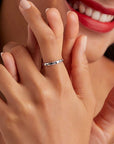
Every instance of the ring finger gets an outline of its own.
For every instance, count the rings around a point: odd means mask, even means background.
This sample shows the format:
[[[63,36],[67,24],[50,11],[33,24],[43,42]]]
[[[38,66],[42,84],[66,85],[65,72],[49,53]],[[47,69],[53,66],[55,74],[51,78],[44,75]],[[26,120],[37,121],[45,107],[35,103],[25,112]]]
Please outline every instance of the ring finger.
[[[53,9],[48,9],[48,11],[46,11],[47,19],[48,19],[49,27],[43,20],[39,11],[32,3],[25,0],[21,0],[20,6],[20,10],[24,16],[26,20],[30,26],[39,44],[42,57],[44,62],[52,62],[58,60],[62,58],[62,50],[63,32],[63,24],[59,13],[56,9],[52,8]],[[67,72],[63,63],[60,63],[55,66],[47,67],[45,67],[46,75],[47,76],[48,76],[55,79],[56,78],[58,78],[57,79],[61,77],[61,78],[66,77]],[[53,22],[52,20],[53,18]],[[56,77],[54,76],[56,75]]]

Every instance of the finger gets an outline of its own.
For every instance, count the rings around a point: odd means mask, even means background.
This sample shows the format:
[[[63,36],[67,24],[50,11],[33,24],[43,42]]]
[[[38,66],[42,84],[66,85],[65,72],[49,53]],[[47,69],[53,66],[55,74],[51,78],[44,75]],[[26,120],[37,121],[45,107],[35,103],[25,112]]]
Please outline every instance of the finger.
[[[50,52],[50,56],[51,54],[54,55],[55,58],[57,53],[59,53],[60,56],[58,56],[58,59],[56,57],[56,61],[57,60],[60,59],[61,57],[62,59],[62,53],[63,37],[63,24],[59,11],[57,9],[53,8],[49,9],[49,7],[46,11],[46,15],[47,17],[48,23],[50,27],[53,31],[56,37],[56,44],[58,47],[55,46],[55,49],[54,46],[53,44],[53,49],[51,53]],[[57,77],[57,75],[64,78],[67,75],[66,70],[62,62],[61,64],[50,67],[48,68],[47,66],[45,69],[48,76],[53,78],[53,76],[55,80],[55,74]],[[53,61],[48,61],[51,62]],[[56,53],[55,55],[55,51]],[[58,80],[58,77],[57,78]]]
[[[7,43],[5,46],[4,44],[3,51],[4,52],[11,52],[12,48],[20,44],[17,43],[15,42],[11,42]]]
[[[8,107],[6,103],[0,98],[0,117],[3,115],[4,111],[8,109]]]
[[[88,65],[88,63],[85,53],[87,41],[87,37],[82,35],[82,36],[79,37],[76,42],[73,48],[72,53],[72,63],[71,74],[73,86],[76,92],[84,102],[85,104],[86,102],[87,106],[89,106],[94,103],[95,103],[93,95],[93,91],[91,82],[90,77]]]
[[[40,11],[30,2],[29,3],[30,7],[27,9],[25,9],[25,1],[26,3],[29,2],[25,0],[21,0],[20,5],[22,5],[18,8],[20,8],[21,12],[24,16],[26,21],[27,21],[33,32],[36,38],[38,43],[39,43],[40,48],[42,57],[43,57],[44,62],[45,62],[55,59],[55,57],[52,53],[53,47],[55,47],[55,36],[53,32],[49,27],[44,21],[42,18]],[[54,54],[58,56],[60,59],[60,52],[59,55],[57,50],[55,50]],[[47,49],[48,47],[48,51]]]
[[[104,133],[107,133],[107,131],[112,135],[110,136],[114,136],[114,88],[113,88],[110,93],[104,104],[103,108],[96,118],[95,119],[96,124],[103,129]]]
[[[20,79],[20,83],[21,83],[25,85],[30,87],[28,88],[35,88],[35,84],[37,84],[37,87],[39,84],[39,87],[42,86],[43,80],[44,82],[44,77],[37,68],[35,64],[32,59],[32,58],[27,50],[23,46],[19,45],[15,47],[14,47],[11,52],[15,60],[15,61],[19,75]]]
[[[28,37],[27,44],[27,48],[31,55],[33,60],[34,60],[35,63],[39,71],[41,70],[41,55],[39,46],[35,37],[29,25],[28,28]]]
[[[26,20],[30,26],[39,44],[41,52],[42,57],[44,62],[50,62],[58,60],[62,58],[62,47],[59,46],[63,44],[58,44],[57,41],[55,33],[53,32],[51,28],[53,24],[49,27],[44,21],[41,16],[40,12],[39,11],[31,2],[27,3],[29,1],[21,0],[20,7],[20,9]],[[52,66],[49,68],[46,67],[46,75],[52,78],[52,77],[55,78],[55,74],[56,76],[58,72],[59,73],[58,75],[62,77],[66,76],[67,73],[64,67],[64,64],[62,63],[59,64],[55,66]],[[51,18],[52,17],[55,17],[56,14],[57,21],[60,20],[60,15],[58,15],[58,11],[55,9],[53,9],[53,14],[52,11],[49,13],[48,11],[48,16],[50,13],[50,15],[52,14]],[[50,20],[49,24],[51,24],[52,21]],[[52,74],[53,72],[53,76]]]
[[[1,53],[1,55],[4,65],[8,71],[17,82],[18,80],[18,75],[16,66],[15,61],[13,57],[9,52],[4,52],[6,53]]]
[[[70,10],[67,14],[67,23],[65,27],[64,37],[63,46],[63,52],[62,52],[64,60],[65,65],[69,73],[70,73],[71,59],[71,52],[76,40],[78,34],[79,28],[78,16],[77,16],[75,12],[71,11]]]
[[[8,111],[8,105],[5,103],[0,99],[0,131],[3,127],[3,123],[5,119],[6,115],[6,114]]]
[[[32,76],[34,77],[34,76],[30,74],[33,72],[29,73],[31,70],[32,72],[32,70],[30,66],[28,66],[31,64],[31,67],[33,63],[34,68],[36,68],[36,67],[32,59],[31,58],[31,57],[28,51],[22,46],[14,42],[10,42],[4,46],[3,49],[4,52],[7,51],[5,52],[9,51],[11,53],[15,60],[15,62],[17,69],[19,75],[18,76],[19,78],[17,79],[21,80],[19,81],[23,83],[24,82],[28,82],[29,79],[28,78],[32,79]],[[29,57],[25,58],[27,57],[25,56],[24,61],[22,61],[21,56],[22,55],[23,57],[24,53],[26,55]],[[17,65],[19,63],[17,59],[19,59],[18,57],[20,57],[20,63],[18,67]],[[24,66],[24,69],[21,68],[21,71],[20,69],[20,65],[21,64],[23,68]],[[28,58],[28,65],[26,65],[27,58]],[[30,63],[29,65],[29,60],[30,61],[32,61],[32,64]],[[25,71],[22,70],[24,70],[25,68]],[[25,67],[24,65],[25,63]],[[22,77],[19,77],[20,76]]]
[[[62,47],[63,41],[63,33],[64,29],[63,28],[63,24],[61,16],[58,10],[54,8],[48,9],[50,8],[46,9],[46,14],[48,22],[48,23],[50,27],[53,31],[56,37],[58,45],[59,43],[60,45],[60,47]]]
[[[4,44],[3,51],[4,52],[10,52],[5,55],[7,56],[3,56],[3,58],[4,64],[6,68],[16,81],[19,81],[19,77],[16,64],[15,65],[15,60],[13,56],[10,54],[13,48],[19,45],[18,43],[14,42],[11,42],[7,43],[5,46]]]
[[[7,100],[8,103],[11,104],[15,101],[16,97],[16,92],[20,90],[20,86],[14,79],[4,66],[1,64],[0,65],[0,90],[3,95],[4,95]]]

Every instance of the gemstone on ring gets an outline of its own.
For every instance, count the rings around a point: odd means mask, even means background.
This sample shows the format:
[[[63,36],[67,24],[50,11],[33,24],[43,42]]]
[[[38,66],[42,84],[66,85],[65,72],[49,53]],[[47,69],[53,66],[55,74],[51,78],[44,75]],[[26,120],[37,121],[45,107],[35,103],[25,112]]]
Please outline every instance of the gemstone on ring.
[[[61,59],[53,62],[47,62],[42,65],[46,66],[50,66],[58,64],[64,61],[65,60]]]

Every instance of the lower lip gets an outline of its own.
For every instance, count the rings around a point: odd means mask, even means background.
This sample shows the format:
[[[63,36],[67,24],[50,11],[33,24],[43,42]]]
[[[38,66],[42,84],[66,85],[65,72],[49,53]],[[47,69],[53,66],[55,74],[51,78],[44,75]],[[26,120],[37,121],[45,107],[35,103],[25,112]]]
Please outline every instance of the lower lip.
[[[79,18],[79,20],[83,25],[89,29],[90,29],[97,32],[104,33],[111,31],[114,27],[114,21],[112,22],[104,22],[106,23],[100,22],[95,20],[90,17],[89,17],[84,14],[82,14],[72,8],[68,3],[67,1],[67,3],[69,7],[72,11],[76,12]]]

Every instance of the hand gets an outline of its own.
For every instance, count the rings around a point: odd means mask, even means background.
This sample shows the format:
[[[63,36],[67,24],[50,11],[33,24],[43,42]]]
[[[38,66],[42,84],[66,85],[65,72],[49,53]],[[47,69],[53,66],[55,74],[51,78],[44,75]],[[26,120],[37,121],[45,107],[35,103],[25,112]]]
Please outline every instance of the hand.
[[[99,114],[98,114],[94,120],[92,128],[90,140],[90,144],[114,144],[114,87],[113,89],[106,100],[105,104],[104,104],[103,108]]]
[[[109,100],[113,102],[112,97],[113,99],[112,95],[110,98],[106,98],[108,99],[105,104],[103,108],[103,109],[98,116],[96,116],[95,120],[93,123],[93,124],[90,141],[91,144],[97,144],[100,142],[101,144],[106,142],[106,144],[110,142],[114,136],[113,131],[113,127],[114,125],[112,121],[113,119],[113,114],[112,110],[114,109],[112,106],[113,105],[109,103]],[[65,65],[70,75],[71,68],[71,64],[70,64],[72,59],[71,54],[71,50],[73,53],[77,53],[76,50],[76,42],[80,40],[79,38],[77,39],[78,30],[79,26],[78,24],[78,20],[76,16],[74,18],[73,12],[69,12],[67,15],[67,24],[65,30],[63,48],[63,56]],[[28,31],[28,38],[27,47],[32,56],[33,59],[39,69],[41,69],[41,62],[40,57],[41,59],[40,52],[38,46],[38,44],[34,35],[29,26]],[[4,63],[7,69],[12,75],[17,81],[17,73],[15,65],[13,58],[11,54],[5,53],[3,59],[4,59]],[[11,43],[4,47],[4,52],[8,51],[11,52],[11,47],[14,47],[15,43]],[[73,77],[72,79],[74,80],[76,74],[71,77]],[[76,82],[75,80],[74,85],[76,85],[77,81]],[[74,58],[74,63],[76,60],[76,58]],[[101,130],[101,127],[105,127],[103,128]],[[75,44],[75,47],[72,46]],[[110,109],[111,106],[112,108],[113,109]],[[102,116],[102,117],[100,116],[101,114]],[[103,122],[106,121],[106,123]],[[98,100],[97,103],[99,102]],[[106,106],[109,105],[108,107]],[[99,112],[94,112],[97,113]],[[103,119],[104,116],[104,121]],[[108,118],[108,122],[107,120]],[[77,46],[78,48],[78,45]],[[72,49],[73,47],[73,50]],[[39,52],[36,52],[37,51]]]
[[[79,47],[75,47],[77,52],[78,53],[73,54],[73,59],[75,58],[77,62],[72,62],[72,75],[78,74],[77,80],[79,85],[74,85],[74,90],[71,82],[65,67],[63,63],[50,67],[45,67],[45,73],[46,74],[42,75],[39,70],[34,63],[30,55],[24,47],[18,45],[12,48],[11,52],[14,57],[18,72],[19,76],[19,82],[15,81],[7,70],[4,66],[0,65],[1,84],[0,89],[2,93],[3,93],[7,100],[7,104],[0,100],[0,114],[2,114],[0,121],[0,128],[7,144],[14,143],[18,144],[23,143],[38,143],[54,144],[58,143],[73,144],[77,143],[84,144],[88,143],[91,127],[92,120],[94,112],[95,104],[95,100],[92,88],[88,69],[88,65],[85,54],[86,42],[86,37],[81,35],[76,44]],[[44,61],[44,62],[61,59],[62,55],[63,27],[62,21],[60,16],[57,10],[53,8],[47,11],[47,17],[49,26],[44,22],[38,10],[32,3],[28,3],[32,6],[28,9],[24,10],[21,8],[22,13],[32,29],[34,33],[40,47],[41,55]],[[55,18],[55,21],[51,21],[51,18]],[[7,84],[3,82],[7,80]],[[84,91],[89,88],[89,91]],[[83,86],[80,88],[81,84]],[[86,81],[88,84],[87,86]]]

